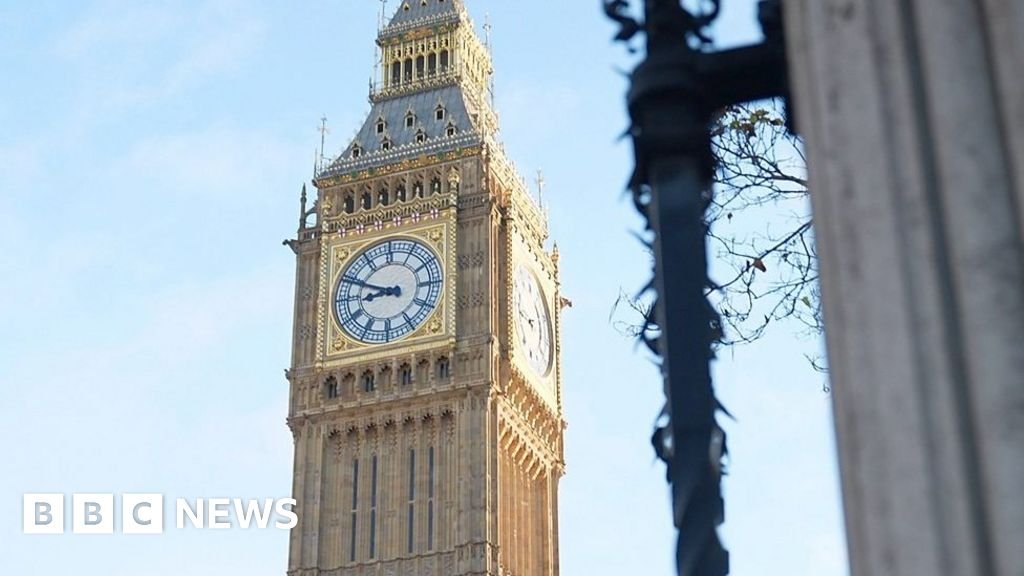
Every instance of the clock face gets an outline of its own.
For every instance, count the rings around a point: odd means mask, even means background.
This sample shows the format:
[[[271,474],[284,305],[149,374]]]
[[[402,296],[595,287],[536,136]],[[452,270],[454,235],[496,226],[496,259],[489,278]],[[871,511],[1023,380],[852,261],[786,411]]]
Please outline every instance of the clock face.
[[[518,265],[515,272],[513,291],[513,312],[517,343],[522,349],[531,368],[540,376],[545,376],[550,372],[552,353],[552,332],[548,307],[539,283],[533,273],[523,265]]]
[[[390,343],[409,335],[425,322],[440,300],[443,282],[443,272],[439,259],[432,250],[418,241],[406,239],[391,239],[372,245],[352,259],[342,273],[335,291],[335,312],[338,323],[350,337],[365,343]]]

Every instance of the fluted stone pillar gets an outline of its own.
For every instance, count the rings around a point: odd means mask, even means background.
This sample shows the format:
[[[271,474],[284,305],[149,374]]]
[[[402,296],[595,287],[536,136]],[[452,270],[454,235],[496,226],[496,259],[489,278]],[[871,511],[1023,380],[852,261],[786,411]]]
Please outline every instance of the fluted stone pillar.
[[[807,142],[814,213],[819,244],[828,347],[852,573],[856,576],[910,575],[1019,576],[1024,573],[1024,133],[1024,2],[1015,0],[785,0],[787,33],[798,125]]]

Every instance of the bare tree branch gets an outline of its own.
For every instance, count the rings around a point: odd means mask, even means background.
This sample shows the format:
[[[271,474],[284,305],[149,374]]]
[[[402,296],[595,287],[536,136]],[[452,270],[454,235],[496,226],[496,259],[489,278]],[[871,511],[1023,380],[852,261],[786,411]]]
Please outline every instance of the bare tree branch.
[[[713,191],[706,216],[713,259],[712,273],[725,276],[726,280],[710,287],[707,294],[720,315],[720,345],[726,346],[757,341],[771,325],[787,321],[796,321],[805,335],[818,335],[823,329],[819,296],[817,258],[814,243],[804,151],[798,137],[787,132],[781,112],[769,105],[758,107],[735,106],[724,110],[713,127],[713,150],[717,163]],[[616,329],[630,337],[655,334],[658,328],[649,321],[654,303],[622,293],[612,312]],[[816,368],[824,367],[819,357],[810,361]],[[620,311],[626,314],[626,319],[615,317]]]

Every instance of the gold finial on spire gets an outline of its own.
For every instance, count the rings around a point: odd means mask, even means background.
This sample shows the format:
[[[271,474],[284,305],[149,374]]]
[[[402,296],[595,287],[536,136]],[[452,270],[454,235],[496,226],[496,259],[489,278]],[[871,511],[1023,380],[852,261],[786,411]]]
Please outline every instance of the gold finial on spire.
[[[492,27],[490,22],[489,13],[485,13],[485,22],[483,26],[483,29],[485,33],[485,46],[489,54],[491,51],[491,33]],[[490,99],[491,109],[495,109],[495,101],[494,78],[493,72],[490,72],[488,76],[488,88]]]
[[[537,189],[538,197],[538,203],[540,207],[543,207],[543,192],[545,181],[542,170],[538,169],[536,173],[536,178],[535,180]]]
[[[317,130],[321,133],[321,140],[319,153],[317,163],[317,171],[319,171],[320,166],[324,159],[325,141],[326,136],[330,131],[327,125],[327,118],[324,114],[320,120],[320,125]]]
[[[491,48],[491,33],[492,27],[490,23],[489,13],[485,13],[485,21],[483,27],[485,34],[485,45],[488,50],[492,49]]]

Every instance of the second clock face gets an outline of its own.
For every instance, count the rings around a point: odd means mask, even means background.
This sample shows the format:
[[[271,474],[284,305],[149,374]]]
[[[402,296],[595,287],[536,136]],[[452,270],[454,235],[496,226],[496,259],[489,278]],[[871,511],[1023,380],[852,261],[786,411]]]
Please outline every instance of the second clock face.
[[[552,353],[552,334],[550,318],[545,298],[539,283],[531,271],[523,265],[517,265],[515,273],[513,291],[513,315],[517,335],[516,342],[522,349],[530,366],[538,375],[545,376],[550,372]]]
[[[339,324],[350,337],[365,343],[389,343],[409,335],[425,322],[440,300],[443,284],[443,271],[438,257],[425,245],[412,239],[391,239],[374,244],[353,258],[342,272],[335,291],[335,313]]]

